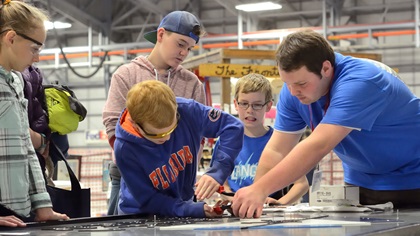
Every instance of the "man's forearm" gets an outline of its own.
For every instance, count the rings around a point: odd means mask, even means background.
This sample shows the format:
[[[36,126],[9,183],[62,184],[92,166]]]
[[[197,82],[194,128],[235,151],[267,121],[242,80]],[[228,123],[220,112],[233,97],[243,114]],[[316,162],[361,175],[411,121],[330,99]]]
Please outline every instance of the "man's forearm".
[[[268,149],[265,149],[262,154],[258,164],[256,174],[254,179],[254,183],[256,181],[263,176],[269,171],[276,165],[280,162],[279,161],[275,161],[274,158],[269,158],[272,157],[280,155]]]

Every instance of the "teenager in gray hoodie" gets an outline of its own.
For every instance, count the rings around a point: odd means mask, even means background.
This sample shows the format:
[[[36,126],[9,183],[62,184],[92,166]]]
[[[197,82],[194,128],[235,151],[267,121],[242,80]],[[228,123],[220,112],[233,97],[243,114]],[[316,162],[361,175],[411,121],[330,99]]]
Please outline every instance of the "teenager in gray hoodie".
[[[165,16],[156,30],[149,32],[144,35],[145,39],[155,44],[155,46],[149,56],[140,56],[136,58],[129,63],[119,67],[112,77],[107,100],[103,110],[103,124],[105,125],[109,143],[113,149],[115,138],[115,128],[119,117],[126,104],[126,96],[131,87],[142,81],[149,80],[156,80],[161,81],[168,85],[174,92],[176,96],[193,99],[205,105],[205,94],[203,85],[195,74],[180,65],[188,55],[190,51],[198,42],[200,37],[204,35],[204,31],[200,23],[194,15],[188,12],[182,11],[174,11]],[[120,186],[120,174],[114,160],[109,166],[109,170],[112,183],[111,195],[109,204],[108,215],[116,214],[116,204],[118,201],[118,194]]]

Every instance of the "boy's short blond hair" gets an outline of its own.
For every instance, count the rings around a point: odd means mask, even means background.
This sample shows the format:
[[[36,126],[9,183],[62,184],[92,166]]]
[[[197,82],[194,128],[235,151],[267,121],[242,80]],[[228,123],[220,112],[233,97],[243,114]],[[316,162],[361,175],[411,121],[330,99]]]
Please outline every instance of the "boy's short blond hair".
[[[270,81],[265,77],[263,75],[254,73],[251,73],[247,75],[240,78],[237,82],[235,86],[235,100],[238,101],[240,92],[241,93],[246,93],[244,94],[255,92],[260,92],[264,94],[265,94],[265,102],[272,101],[273,99],[272,89]]]
[[[147,123],[152,126],[159,129],[169,127],[173,122],[173,118],[177,111],[177,104],[175,95],[171,88],[162,82],[154,80],[148,80],[135,84],[129,91],[127,96],[126,105],[128,111],[132,119],[137,123],[141,125]]]

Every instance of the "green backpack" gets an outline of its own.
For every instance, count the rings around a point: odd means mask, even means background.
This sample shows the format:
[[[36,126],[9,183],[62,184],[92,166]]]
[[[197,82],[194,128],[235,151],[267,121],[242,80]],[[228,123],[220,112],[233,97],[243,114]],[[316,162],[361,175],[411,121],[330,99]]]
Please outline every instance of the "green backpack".
[[[79,122],[84,120],[85,116],[86,118],[87,111],[83,104],[78,100],[73,91],[66,86],[56,83],[54,84],[44,85],[45,99],[48,113],[49,125],[51,132],[56,132],[63,135],[70,133],[77,130]]]

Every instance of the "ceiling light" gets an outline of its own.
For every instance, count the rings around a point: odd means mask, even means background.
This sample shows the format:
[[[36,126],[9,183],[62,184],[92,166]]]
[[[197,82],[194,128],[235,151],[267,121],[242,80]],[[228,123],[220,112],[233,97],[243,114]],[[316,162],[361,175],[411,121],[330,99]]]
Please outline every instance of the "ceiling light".
[[[272,10],[281,9],[282,7],[282,5],[276,3],[270,2],[259,2],[261,3],[257,3],[245,4],[237,5],[234,7],[238,10],[240,10],[248,12],[259,11]]]
[[[54,29],[52,28],[59,29],[70,28],[72,25],[69,23],[68,23],[57,21],[52,22],[48,21],[44,21],[44,25],[47,30]]]

